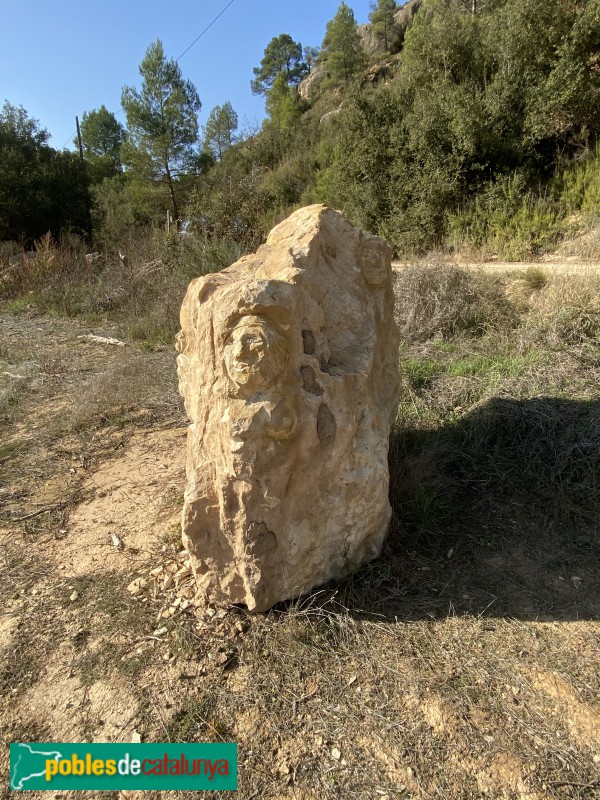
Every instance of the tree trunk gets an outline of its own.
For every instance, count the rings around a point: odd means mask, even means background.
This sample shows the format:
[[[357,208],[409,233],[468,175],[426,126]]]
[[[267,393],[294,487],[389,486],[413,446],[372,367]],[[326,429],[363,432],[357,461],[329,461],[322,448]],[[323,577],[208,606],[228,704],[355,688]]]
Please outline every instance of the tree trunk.
[[[176,225],[178,231],[181,223],[177,201],[175,193],[173,180],[171,174],[168,162],[169,161],[165,162],[165,167],[166,175],[172,202],[174,216]]]

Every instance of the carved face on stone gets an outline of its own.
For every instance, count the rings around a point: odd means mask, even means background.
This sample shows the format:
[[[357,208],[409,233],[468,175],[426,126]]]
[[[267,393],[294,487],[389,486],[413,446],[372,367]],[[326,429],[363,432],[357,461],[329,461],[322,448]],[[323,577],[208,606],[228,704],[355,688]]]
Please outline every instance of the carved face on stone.
[[[389,266],[388,261],[388,254],[385,248],[378,242],[369,242],[368,240],[362,243],[360,251],[360,264],[363,276],[367,284],[373,286],[380,286],[385,283],[388,273]]]
[[[282,337],[273,325],[263,316],[245,316],[240,319],[227,338],[224,350],[224,366],[229,377],[238,387],[250,390],[266,389],[279,383],[287,363],[287,351]]]

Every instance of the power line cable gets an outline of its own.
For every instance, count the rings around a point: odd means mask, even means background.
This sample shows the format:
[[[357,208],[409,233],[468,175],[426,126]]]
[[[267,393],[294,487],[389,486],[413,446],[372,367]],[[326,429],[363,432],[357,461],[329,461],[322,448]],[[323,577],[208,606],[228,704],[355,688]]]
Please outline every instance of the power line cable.
[[[230,0],[227,4],[209,24],[180,55],[176,60],[177,64],[183,57],[213,26],[224,14],[233,3],[236,0]],[[65,142],[60,150],[63,150],[66,146],[76,135],[76,130]],[[117,112],[113,112],[115,116],[124,112],[121,107]]]
[[[231,6],[235,0],[230,0],[224,8],[220,12],[210,23],[198,36],[183,52],[176,60],[178,63],[184,55],[199,41],[227,10]]]

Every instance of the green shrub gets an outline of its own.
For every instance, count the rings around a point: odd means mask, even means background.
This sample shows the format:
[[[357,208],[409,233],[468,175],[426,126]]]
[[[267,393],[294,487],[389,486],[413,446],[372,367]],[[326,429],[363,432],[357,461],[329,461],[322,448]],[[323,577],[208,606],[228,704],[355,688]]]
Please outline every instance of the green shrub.
[[[417,390],[427,387],[435,377],[442,373],[444,368],[442,363],[433,359],[402,359],[400,365],[401,373],[405,375],[412,389]]]
[[[535,291],[542,289],[547,285],[549,279],[547,274],[542,268],[530,266],[523,272],[523,279],[528,288]]]
[[[600,203],[600,142],[595,147],[586,157],[568,165],[557,172],[552,182],[553,193],[564,207],[566,215],[571,215],[580,213],[584,222],[591,222],[599,215]]]
[[[485,255],[497,254],[501,259],[508,261],[525,261],[536,257],[553,248],[559,242],[563,232],[562,217],[559,204],[546,196],[537,195],[527,189],[524,178],[516,173],[506,179],[492,182],[466,207],[459,211],[448,213],[448,242],[455,250],[474,249],[481,251]]]

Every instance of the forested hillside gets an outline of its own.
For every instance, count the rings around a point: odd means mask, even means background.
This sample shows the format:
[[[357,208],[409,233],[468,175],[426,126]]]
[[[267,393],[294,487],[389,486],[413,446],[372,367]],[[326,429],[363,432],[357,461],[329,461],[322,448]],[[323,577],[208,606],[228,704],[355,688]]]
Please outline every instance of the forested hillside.
[[[266,43],[264,57],[252,75],[240,75],[240,81],[251,81],[252,92],[264,95],[267,117],[260,129],[239,131],[237,114],[229,102],[212,109],[203,131],[198,127],[199,93],[177,64],[166,57],[160,40],[150,46],[140,67],[142,86],[122,88],[125,127],[103,106],[85,113],[82,122],[84,167],[74,155],[48,148],[46,132],[22,109],[7,103],[0,115],[0,236],[29,246],[48,230],[56,238],[68,230],[92,238],[95,247],[117,248],[131,231],[163,225],[169,209],[174,221],[209,241],[243,249],[256,247],[273,224],[299,205],[321,201],[344,211],[356,224],[388,238],[400,256],[442,247],[516,260],[539,255],[583,234],[587,255],[598,255],[597,214],[600,186],[597,142],[600,125],[600,0],[413,0],[400,9],[393,0],[377,0],[368,26],[357,26],[352,9],[342,2],[319,47],[296,42],[289,31]]]
[[[593,221],[597,212],[600,187],[596,145],[600,120],[600,3],[596,0],[496,0],[466,4],[456,0],[425,0],[415,14],[394,13],[394,3],[379,1],[372,31],[355,30],[351,13],[343,4],[328,29],[314,74],[297,91],[293,79],[283,82],[281,73],[267,95],[269,118],[259,135],[229,151],[198,186],[195,202],[197,213],[206,216],[221,233],[232,233],[238,224],[257,240],[276,218],[293,206],[318,200],[344,210],[356,223],[389,238],[400,255],[443,245],[484,247],[512,259],[539,254]]]

